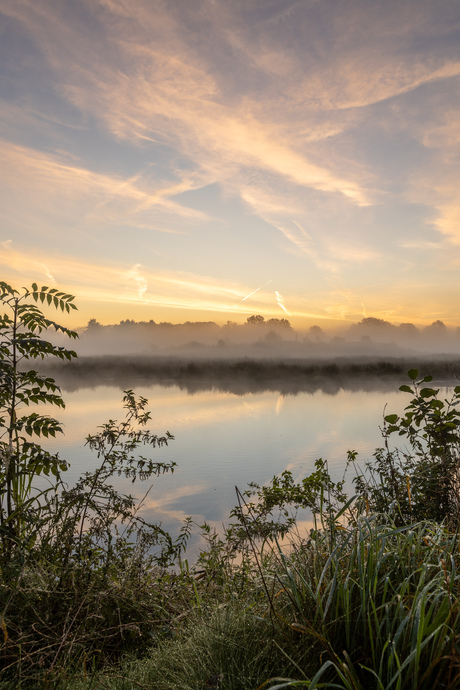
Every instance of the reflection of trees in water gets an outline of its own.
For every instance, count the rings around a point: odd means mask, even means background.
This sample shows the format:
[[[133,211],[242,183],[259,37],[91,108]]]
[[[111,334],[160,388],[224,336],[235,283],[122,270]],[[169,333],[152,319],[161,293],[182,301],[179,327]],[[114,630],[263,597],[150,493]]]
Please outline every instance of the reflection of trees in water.
[[[453,372],[460,372],[460,361],[452,362],[440,359],[428,361],[397,359],[380,360],[362,359],[358,362],[344,358],[336,361],[292,361],[240,360],[236,361],[222,360],[212,361],[138,357],[92,357],[61,365],[43,365],[44,372],[51,371],[63,389],[69,391],[106,385],[114,386],[124,389],[147,385],[176,386],[190,394],[212,390],[240,395],[251,393],[274,392],[286,395],[295,395],[303,392],[312,393],[319,391],[335,396],[340,390],[359,391],[392,391],[405,382],[407,369],[415,367],[423,374],[430,373],[445,384],[458,383]]]

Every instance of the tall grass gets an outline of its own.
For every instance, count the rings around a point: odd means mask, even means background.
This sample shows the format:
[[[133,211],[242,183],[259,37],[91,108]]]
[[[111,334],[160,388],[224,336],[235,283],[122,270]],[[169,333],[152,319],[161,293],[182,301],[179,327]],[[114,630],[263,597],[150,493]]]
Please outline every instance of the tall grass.
[[[460,687],[459,620],[459,544],[457,536],[436,523],[428,522],[400,528],[389,516],[361,516],[348,528],[318,529],[305,539],[293,536],[289,549],[278,544],[266,542],[255,552],[251,578],[246,564],[245,590],[234,596],[211,576],[198,581],[199,603],[175,626],[173,636],[163,640],[141,661],[127,661],[121,669],[97,676],[99,686],[122,690],[134,687],[194,690],[210,687],[228,690],[337,687],[346,690],[406,690]],[[66,686],[78,688],[99,687],[81,678]]]
[[[315,639],[322,650],[324,662],[314,673],[310,669],[308,680],[297,678],[296,685],[314,688],[327,681],[347,690],[374,687],[378,689],[456,687],[460,684],[460,658],[458,654],[459,616],[458,593],[458,537],[436,523],[422,523],[414,526],[396,527],[395,522],[377,515],[367,517],[362,515],[353,527],[332,533],[323,532],[287,556],[279,548],[279,563],[282,568],[274,573],[283,589],[283,604],[277,599],[276,608],[280,618],[303,635]],[[293,682],[286,682],[275,687],[291,687]]]

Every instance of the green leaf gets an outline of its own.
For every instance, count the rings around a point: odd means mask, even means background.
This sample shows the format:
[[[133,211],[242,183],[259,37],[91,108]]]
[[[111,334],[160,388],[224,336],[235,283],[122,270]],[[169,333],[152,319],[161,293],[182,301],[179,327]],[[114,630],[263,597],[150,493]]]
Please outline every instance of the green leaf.
[[[412,380],[416,380],[419,374],[419,371],[416,369],[410,369],[408,372],[408,377]]]
[[[400,385],[399,390],[403,392],[407,392],[413,394],[414,394],[413,388],[412,390],[408,385],[405,384],[401,386]]]
[[[431,388],[423,388],[420,392],[420,396],[423,398],[427,398],[432,397],[437,395],[439,391],[439,388],[438,390]]]
[[[395,424],[399,418],[397,414],[391,414],[384,417],[385,421],[391,424]]]

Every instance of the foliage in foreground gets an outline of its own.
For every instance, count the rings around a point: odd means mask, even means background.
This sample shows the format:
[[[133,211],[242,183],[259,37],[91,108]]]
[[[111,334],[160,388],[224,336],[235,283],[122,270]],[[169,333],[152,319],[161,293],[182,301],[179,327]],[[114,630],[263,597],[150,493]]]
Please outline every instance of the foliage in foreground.
[[[0,282],[0,300],[6,311],[0,319],[0,527],[1,687],[85,687],[242,690],[246,688],[333,687],[348,689],[460,688],[458,494],[459,416],[460,387],[455,388],[452,400],[441,400],[429,377],[419,378],[417,370],[409,371],[410,385],[401,388],[413,396],[403,416],[387,414],[383,448],[376,452],[375,462],[355,477],[356,497],[347,499],[342,482],[334,483],[323,460],[318,461],[315,472],[297,484],[287,471],[264,487],[251,486],[232,513],[233,522],[222,537],[203,526],[208,545],[193,569],[184,562],[179,573],[167,569],[182,553],[191,527],[187,522],[175,541],[157,525],[143,521],[131,496],[120,495],[109,482],[120,472],[136,480],[173,470],[173,464],[153,462],[143,449],[166,445],[172,435],[157,436],[147,430],[146,400],[125,391],[126,420],[111,420],[86,440],[100,460],[95,470],[84,474],[74,487],[67,487],[59,476],[67,467],[59,457],[48,454],[31,439],[62,431],[56,419],[23,409],[39,403],[64,406],[56,381],[22,367],[28,360],[50,356],[71,359],[75,353],[51,345],[40,336],[49,326],[74,337],[73,333],[44,317],[36,302],[71,311],[72,296],[35,285],[21,293]],[[296,509],[309,509],[317,522],[309,534],[295,536]],[[390,435],[398,433],[407,445],[402,451],[390,448]],[[50,477],[49,487],[38,489],[38,476]],[[349,463],[356,466],[356,453],[349,453]]]
[[[168,608],[164,603],[172,586],[170,576],[164,575],[161,588],[157,586],[164,567],[175,561],[187,539],[189,528],[188,522],[174,541],[159,525],[146,523],[138,512],[135,500],[118,492],[111,484],[111,478],[121,473],[133,480],[150,478],[174,470],[174,463],[157,462],[142,453],[168,444],[172,437],[168,432],[159,437],[146,429],[150,416],[146,409],[147,400],[125,390],[124,403],[127,418],[119,423],[111,419],[86,441],[98,458],[96,469],[83,474],[73,487],[68,488],[59,475],[68,468],[58,455],[49,454],[35,439],[52,436],[63,431],[59,422],[48,415],[29,411],[35,405],[65,406],[55,380],[26,367],[31,360],[53,357],[72,359],[76,353],[54,345],[42,337],[51,327],[73,338],[76,334],[44,316],[37,303],[71,312],[73,297],[54,288],[33,286],[20,292],[3,282],[0,286],[0,301],[5,311],[0,320],[0,622],[3,640],[0,650],[1,680],[15,688],[23,681],[28,686],[57,683],[63,669],[75,664],[92,665],[117,660],[124,651],[148,647],[151,634],[174,614],[179,598]]]
[[[95,676],[94,681],[74,678],[68,688],[108,687],[118,690],[127,690],[132,687],[191,690],[213,686],[228,690],[334,687],[355,690],[402,688],[455,688],[460,686],[459,614],[458,538],[432,521],[401,529],[391,518],[375,515],[371,518],[362,516],[349,529],[318,529],[307,540],[297,539],[288,554],[278,545],[264,545],[255,553],[251,565],[246,561],[246,584],[242,592],[226,587],[217,574],[198,589],[196,606],[174,626],[174,638],[162,641],[141,661],[126,661],[120,668]]]

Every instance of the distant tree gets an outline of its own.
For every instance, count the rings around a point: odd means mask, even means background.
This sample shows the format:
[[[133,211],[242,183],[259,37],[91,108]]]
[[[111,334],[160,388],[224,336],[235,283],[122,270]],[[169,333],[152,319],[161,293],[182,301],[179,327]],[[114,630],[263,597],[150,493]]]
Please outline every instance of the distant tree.
[[[94,330],[102,327],[102,326],[95,318],[91,318],[88,322],[87,327],[88,330]]]
[[[424,329],[423,332],[424,335],[430,338],[437,338],[435,339],[444,338],[448,334],[448,330],[445,324],[440,320],[436,320],[431,324]]]
[[[374,317],[365,317],[359,322],[351,325],[349,329],[349,334],[361,337],[363,335],[371,335],[379,340],[382,337],[388,337],[396,332],[397,330],[395,326],[386,320]]]
[[[239,324],[237,322],[228,320],[222,327],[221,330],[223,335],[227,338],[233,337],[236,333],[238,328],[240,328]]]
[[[247,318],[247,324],[256,325],[260,325],[264,323],[265,321],[264,317],[260,315],[253,315]]]
[[[321,340],[324,335],[324,331],[321,327],[317,325],[314,325],[309,328],[309,333],[312,338],[317,341]]]
[[[287,319],[283,318],[282,319],[276,318],[271,318],[266,322],[268,326],[277,328],[290,329],[292,328],[290,323]]]
[[[425,330],[444,331],[448,330],[447,329],[447,328],[443,321],[439,320],[435,320],[431,325],[427,326]]]
[[[282,338],[280,334],[274,330],[270,330],[266,335],[264,339],[266,343],[271,344],[282,342]]]
[[[389,322],[383,319],[378,318],[374,317],[365,317],[356,325],[360,326],[364,326],[371,329],[384,329],[393,328],[393,325]]]
[[[401,323],[398,328],[398,330],[403,336],[408,337],[416,337],[420,335],[420,331],[419,330],[414,324],[410,323]]]

